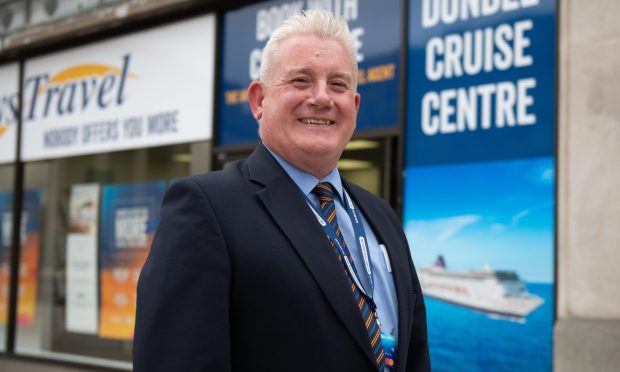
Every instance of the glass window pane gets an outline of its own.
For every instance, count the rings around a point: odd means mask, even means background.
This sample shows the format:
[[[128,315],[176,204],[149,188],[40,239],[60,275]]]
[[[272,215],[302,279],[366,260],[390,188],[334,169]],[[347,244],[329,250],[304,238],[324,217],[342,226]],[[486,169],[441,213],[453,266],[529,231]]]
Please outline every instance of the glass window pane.
[[[19,321],[17,325],[16,353],[130,369],[135,303],[135,285],[159,219],[159,207],[166,187],[174,179],[208,171],[210,167],[210,143],[186,144],[25,163],[25,198],[28,202],[27,243],[22,250],[20,291],[23,295],[18,303]]]
[[[61,1],[41,0],[31,0],[31,12],[30,23],[33,25],[49,22],[78,14],[98,6],[100,0],[65,0]]]
[[[16,30],[21,28],[25,25],[26,17],[26,1],[11,1],[11,2],[0,4],[0,33],[8,33]]]

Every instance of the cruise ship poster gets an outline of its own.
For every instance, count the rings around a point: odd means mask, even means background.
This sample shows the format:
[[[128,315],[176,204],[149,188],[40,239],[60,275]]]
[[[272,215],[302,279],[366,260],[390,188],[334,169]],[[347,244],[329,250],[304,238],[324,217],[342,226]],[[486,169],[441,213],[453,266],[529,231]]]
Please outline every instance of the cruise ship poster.
[[[552,333],[554,317],[555,185],[556,122],[557,0],[507,3],[499,1],[477,2],[413,1],[408,2],[407,78],[403,222],[426,302],[431,361],[434,372],[521,371],[552,371]]]
[[[553,313],[554,309],[554,158],[539,158],[411,167],[406,168],[405,185],[404,224],[414,262],[422,283],[427,309],[430,352],[434,371],[551,371]]]

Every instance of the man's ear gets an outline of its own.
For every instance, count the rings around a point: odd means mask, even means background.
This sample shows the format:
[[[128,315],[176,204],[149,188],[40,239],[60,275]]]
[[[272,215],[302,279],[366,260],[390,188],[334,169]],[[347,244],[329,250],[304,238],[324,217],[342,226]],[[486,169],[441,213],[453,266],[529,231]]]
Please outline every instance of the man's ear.
[[[248,86],[248,99],[250,106],[252,112],[255,119],[258,120],[262,119],[263,111],[264,87],[262,82],[255,80]]]

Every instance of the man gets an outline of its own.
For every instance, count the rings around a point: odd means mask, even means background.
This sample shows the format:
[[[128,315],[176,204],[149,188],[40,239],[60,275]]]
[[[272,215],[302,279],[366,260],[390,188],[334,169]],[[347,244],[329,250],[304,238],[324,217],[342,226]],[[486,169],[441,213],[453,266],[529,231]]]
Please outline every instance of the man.
[[[160,226],[138,284],[138,306],[134,344],[134,368],[135,372],[172,371],[429,371],[425,310],[421,290],[399,219],[385,202],[355,185],[342,181],[335,166],[355,128],[360,96],[356,91],[357,68],[352,40],[345,22],[324,11],[309,11],[291,18],[273,33],[263,52],[261,80],[252,82],[247,91],[253,115],[260,122],[259,131],[262,142],[246,161],[237,162],[223,170],[176,181],[168,191],[163,204]]]

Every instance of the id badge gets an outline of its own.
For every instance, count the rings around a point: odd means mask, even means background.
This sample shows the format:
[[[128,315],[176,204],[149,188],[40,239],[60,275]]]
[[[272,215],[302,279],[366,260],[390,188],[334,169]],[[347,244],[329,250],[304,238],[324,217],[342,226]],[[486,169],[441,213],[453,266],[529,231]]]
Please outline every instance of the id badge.
[[[384,360],[385,362],[385,366],[389,367],[390,369],[394,367],[395,362],[396,358],[396,340],[393,335],[381,332],[381,340],[385,356]]]

